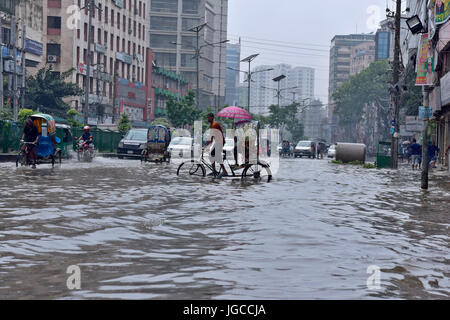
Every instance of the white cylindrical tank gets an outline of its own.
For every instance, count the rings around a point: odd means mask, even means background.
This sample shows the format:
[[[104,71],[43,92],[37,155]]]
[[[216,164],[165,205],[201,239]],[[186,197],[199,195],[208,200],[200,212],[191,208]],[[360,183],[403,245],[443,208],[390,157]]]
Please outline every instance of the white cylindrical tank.
[[[338,142],[340,143],[336,143],[336,160],[339,161],[346,163],[354,161],[359,161],[363,163],[365,162],[366,150],[366,145],[364,144],[350,143],[342,143]]]

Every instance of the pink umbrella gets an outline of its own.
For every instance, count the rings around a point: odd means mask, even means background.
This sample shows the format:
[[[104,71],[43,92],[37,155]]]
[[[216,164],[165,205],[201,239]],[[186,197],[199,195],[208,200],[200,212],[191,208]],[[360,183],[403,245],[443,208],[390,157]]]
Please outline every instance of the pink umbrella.
[[[253,118],[252,117],[249,112],[241,108],[235,106],[231,106],[225,108],[218,113],[217,116],[221,117],[246,120],[250,120]]]

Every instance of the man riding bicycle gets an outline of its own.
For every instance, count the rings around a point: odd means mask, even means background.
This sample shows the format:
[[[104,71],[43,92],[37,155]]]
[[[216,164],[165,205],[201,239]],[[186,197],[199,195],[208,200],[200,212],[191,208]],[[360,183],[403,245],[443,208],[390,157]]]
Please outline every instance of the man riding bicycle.
[[[218,175],[216,170],[215,167],[215,162],[214,160],[216,152],[215,153],[217,143],[220,143],[220,141],[215,141],[214,137],[214,133],[219,133],[219,136],[223,137],[222,138],[222,148],[225,143],[225,138],[223,134],[223,131],[220,124],[218,122],[214,121],[214,115],[215,114],[212,113],[208,114],[207,119],[210,124],[210,129],[213,130],[213,129],[219,131],[217,132],[211,132],[211,137],[210,141],[206,144],[205,149],[214,143],[214,146],[212,147],[211,154],[211,162],[213,170],[213,173],[209,174],[218,177],[216,178],[221,178],[224,176],[228,176],[228,174],[223,163],[223,161],[220,162],[220,166],[222,170],[222,173]]]
[[[24,142],[28,143],[29,153],[31,158],[33,162],[32,168],[34,169],[36,168],[37,158],[37,146],[39,139],[39,134],[38,129],[34,124],[32,120],[33,119],[28,119],[25,124],[21,142],[23,143]],[[27,146],[25,145],[24,144],[23,149]]]

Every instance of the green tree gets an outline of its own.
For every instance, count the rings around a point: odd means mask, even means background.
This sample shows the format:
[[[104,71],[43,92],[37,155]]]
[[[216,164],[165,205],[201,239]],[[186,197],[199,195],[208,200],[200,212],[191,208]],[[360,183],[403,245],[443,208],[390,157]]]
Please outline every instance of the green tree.
[[[24,123],[28,118],[29,117],[35,113],[36,112],[30,109],[20,109],[18,112],[18,121]]]
[[[77,127],[82,127],[82,123],[75,119],[75,116],[79,116],[81,114],[75,109],[70,109],[66,112],[67,118],[67,120],[70,126],[74,128]]]
[[[4,108],[0,110],[0,120],[13,120],[13,113],[11,109],[9,108]]]
[[[403,92],[400,105],[402,109],[406,109],[405,110],[406,115],[411,116],[418,116],[418,112],[419,106],[423,105],[422,86],[415,86],[416,78],[416,73],[414,68],[409,68],[406,74],[405,79],[405,83],[407,87],[407,90]]]
[[[171,125],[167,119],[165,118],[159,117],[161,118],[158,118],[154,119],[151,123],[151,125],[160,125],[164,126],[168,128],[170,128]]]
[[[339,124],[346,132],[346,136],[350,139],[355,141],[358,126],[365,112],[374,112],[374,110],[367,111],[367,107],[374,104],[378,109],[380,129],[384,126],[384,132],[386,127],[389,105],[389,83],[391,74],[389,71],[390,66],[388,60],[382,60],[371,63],[370,66],[358,74],[350,77],[349,81],[345,82],[333,95],[336,105],[335,112],[338,116]]]
[[[123,113],[119,121],[118,126],[119,132],[124,135],[125,134],[131,129],[131,122],[128,114],[127,113]]]
[[[52,65],[48,65],[39,70],[35,76],[31,76],[27,78],[26,99],[26,103],[34,109],[38,107],[41,111],[60,116],[65,117],[68,109],[70,108],[68,104],[63,101],[64,98],[72,96],[80,96],[83,94],[83,90],[76,84],[65,81],[72,75],[74,70],[73,68],[65,72],[54,72]]]
[[[180,128],[186,125],[193,125],[195,121],[199,119],[202,113],[202,111],[196,108],[195,103],[195,94],[191,89],[186,96],[183,102],[180,103],[171,96],[166,103],[166,108],[168,117],[170,121],[175,127]]]
[[[299,140],[303,137],[304,133],[304,129],[303,125],[298,117],[298,104],[294,103],[293,104],[286,106],[271,105],[269,108],[270,116],[264,120],[274,128],[280,128],[284,126],[292,135],[292,139],[295,141]]]

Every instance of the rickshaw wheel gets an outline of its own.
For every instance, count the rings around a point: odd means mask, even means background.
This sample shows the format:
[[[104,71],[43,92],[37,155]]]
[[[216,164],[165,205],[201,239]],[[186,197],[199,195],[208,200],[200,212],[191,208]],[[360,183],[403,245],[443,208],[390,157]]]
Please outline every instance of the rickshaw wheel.
[[[268,165],[267,164],[259,163],[255,164],[250,164],[246,166],[242,173],[241,178],[244,181],[248,181],[253,180],[257,181],[270,182],[272,178],[272,174],[270,169]]]
[[[203,165],[193,161],[189,162],[185,162],[181,163],[177,170],[177,175],[180,176],[194,176],[205,177],[206,175],[206,171],[204,166]]]

